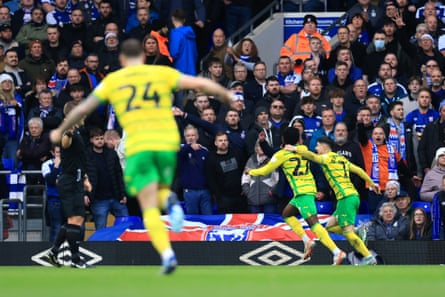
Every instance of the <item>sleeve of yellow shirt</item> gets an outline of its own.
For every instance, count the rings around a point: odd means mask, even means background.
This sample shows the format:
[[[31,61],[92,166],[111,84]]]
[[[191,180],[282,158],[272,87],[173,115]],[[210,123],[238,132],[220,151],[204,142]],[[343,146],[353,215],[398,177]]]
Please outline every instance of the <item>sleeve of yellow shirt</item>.
[[[255,169],[253,169],[249,170],[249,175],[254,176],[263,176],[267,175],[271,173],[281,165],[284,161],[283,151],[279,151],[273,155],[271,159],[267,164],[262,167]]]
[[[296,153],[300,155],[306,159],[317,163],[322,164],[322,157],[310,151],[309,151],[307,147],[303,145],[297,145],[296,148]]]
[[[357,174],[357,175],[365,181],[372,187],[374,186],[374,182],[372,180],[365,171],[361,168],[357,166],[352,163],[350,163],[350,172]]]

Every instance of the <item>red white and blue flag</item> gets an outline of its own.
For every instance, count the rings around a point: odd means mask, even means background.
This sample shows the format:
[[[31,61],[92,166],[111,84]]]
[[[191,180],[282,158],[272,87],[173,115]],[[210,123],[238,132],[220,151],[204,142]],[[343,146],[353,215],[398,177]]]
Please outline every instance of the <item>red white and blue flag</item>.
[[[171,240],[174,241],[297,241],[302,239],[293,232],[280,215],[250,214],[227,214],[225,215],[186,215],[183,230],[178,233],[169,231]],[[89,239],[99,241],[108,240],[131,241],[150,241],[149,235],[146,231],[141,221],[126,221],[118,223],[111,227],[100,230],[93,234]],[[309,237],[315,237],[304,220],[299,219]],[[322,225],[325,225],[330,215],[318,215],[319,220]],[[168,216],[161,217],[170,231]],[[333,240],[343,240],[343,236],[334,236]]]

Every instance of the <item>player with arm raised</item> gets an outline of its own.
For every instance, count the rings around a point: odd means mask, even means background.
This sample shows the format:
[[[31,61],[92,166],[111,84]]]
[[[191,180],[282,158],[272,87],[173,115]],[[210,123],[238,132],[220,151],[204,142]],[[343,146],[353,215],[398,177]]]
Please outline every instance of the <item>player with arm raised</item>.
[[[312,253],[315,243],[313,240],[308,237],[296,216],[298,210],[301,215],[306,221],[323,245],[325,245],[333,254],[333,265],[340,265],[346,256],[344,252],[338,248],[325,229],[318,221],[317,212],[315,203],[316,187],[314,178],[309,168],[309,162],[299,154],[281,149],[273,155],[270,161],[263,167],[256,169],[248,169],[248,174],[252,176],[265,175],[269,174],[279,167],[282,169],[294,194],[288,205],[284,209],[282,215],[285,221],[297,235],[301,237],[305,244],[304,259],[308,259]],[[298,128],[289,127],[283,133],[282,138],[284,144],[294,148],[300,137]],[[295,147],[301,147],[301,144]]]
[[[323,172],[338,201],[336,210],[327,225],[327,229],[331,232],[343,234],[356,251],[364,256],[363,263],[370,265],[377,264],[376,259],[367,248],[363,241],[357,235],[354,231],[354,227],[357,211],[359,207],[360,201],[358,193],[350,179],[350,172],[355,173],[368,183],[376,193],[380,193],[379,186],[374,183],[364,170],[353,164],[344,157],[332,151],[335,145],[334,141],[328,137],[322,137],[317,140],[316,150],[318,154],[309,151],[307,147],[302,145],[296,146],[286,144],[285,149],[299,154],[306,159],[319,163],[322,167]]]
[[[230,101],[233,95],[230,91],[207,79],[185,75],[172,68],[164,66],[144,65],[145,56],[140,42],[135,39],[129,39],[122,43],[121,52],[119,58],[123,68],[108,75],[84,101],[68,114],[64,122],[56,129],[51,132],[51,141],[55,143],[59,142],[64,131],[79,119],[91,113],[99,104],[108,102],[112,104],[120,124],[127,134],[125,145],[125,152],[127,160],[124,175],[127,191],[132,196],[137,196],[143,215],[144,224],[149,231],[152,243],[161,256],[162,260],[162,274],[169,274],[175,270],[177,262],[169,240],[168,233],[161,219],[160,208],[168,208],[172,231],[180,231],[182,227],[183,213],[181,207],[170,198],[170,189],[176,165],[176,157],[180,139],[178,130],[172,112],[172,93],[178,89],[195,89],[210,94],[218,96],[226,101]]]

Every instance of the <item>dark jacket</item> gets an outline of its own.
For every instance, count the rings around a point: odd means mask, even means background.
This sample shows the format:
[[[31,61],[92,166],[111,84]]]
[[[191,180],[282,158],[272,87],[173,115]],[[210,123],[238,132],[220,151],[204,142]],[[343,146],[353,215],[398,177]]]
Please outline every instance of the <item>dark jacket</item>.
[[[19,62],[18,66],[26,72],[29,77],[31,81],[35,82],[36,77],[43,76],[48,81],[52,75],[55,71],[55,62],[49,59],[44,56],[43,55],[41,59],[37,60],[32,57],[28,54],[24,59]]]
[[[108,171],[111,178],[109,182],[113,195],[113,198],[120,200],[126,196],[122,169],[117,154],[114,150],[104,147],[103,152],[105,159],[105,163],[104,165]],[[92,164],[93,156],[93,150],[91,146],[87,150],[88,161],[87,172],[90,182],[92,186],[92,192],[88,195],[90,199],[94,200],[96,187],[98,182],[98,169]]]
[[[19,158],[23,163],[23,169],[28,170],[41,170],[42,159],[46,160],[50,158],[51,145],[48,134],[42,134],[41,136],[33,140],[29,135],[25,135],[20,143],[19,147],[20,153]]]
[[[181,180],[181,184],[184,189],[188,189],[199,190],[208,189],[208,184],[205,172],[205,163],[208,157],[209,153],[206,147],[202,147],[198,150],[192,149],[190,144],[182,144],[179,152],[178,153],[178,166],[180,174]]]
[[[409,230],[409,225],[408,221],[405,217],[401,216],[396,216],[391,224],[387,226],[382,220],[381,218],[371,220],[371,224],[369,225],[367,237],[368,237],[368,240],[402,240],[407,238]]]
[[[445,146],[445,134],[441,129],[440,119],[439,119],[431,123],[427,124],[423,132],[422,137],[419,143],[418,150],[419,160],[422,171],[426,168],[431,168],[431,164],[435,156],[436,150],[441,147]]]
[[[43,114],[39,107],[40,106],[37,106],[32,108],[29,112],[27,120],[28,120],[34,117],[39,117],[42,119],[44,126],[44,132],[48,132],[53,129],[57,128],[64,118],[63,112],[62,109],[61,109],[57,107],[53,107],[47,114]]]

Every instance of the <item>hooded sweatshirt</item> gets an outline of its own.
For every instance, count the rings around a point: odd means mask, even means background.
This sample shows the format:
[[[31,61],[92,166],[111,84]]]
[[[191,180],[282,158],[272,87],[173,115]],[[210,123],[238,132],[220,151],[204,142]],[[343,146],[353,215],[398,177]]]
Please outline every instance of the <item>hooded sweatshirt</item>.
[[[173,62],[174,68],[184,73],[189,75],[196,76],[196,66],[198,57],[197,52],[196,42],[196,38],[195,34],[193,30],[190,26],[181,26],[171,30],[169,41],[169,48],[172,59],[173,57]]]

